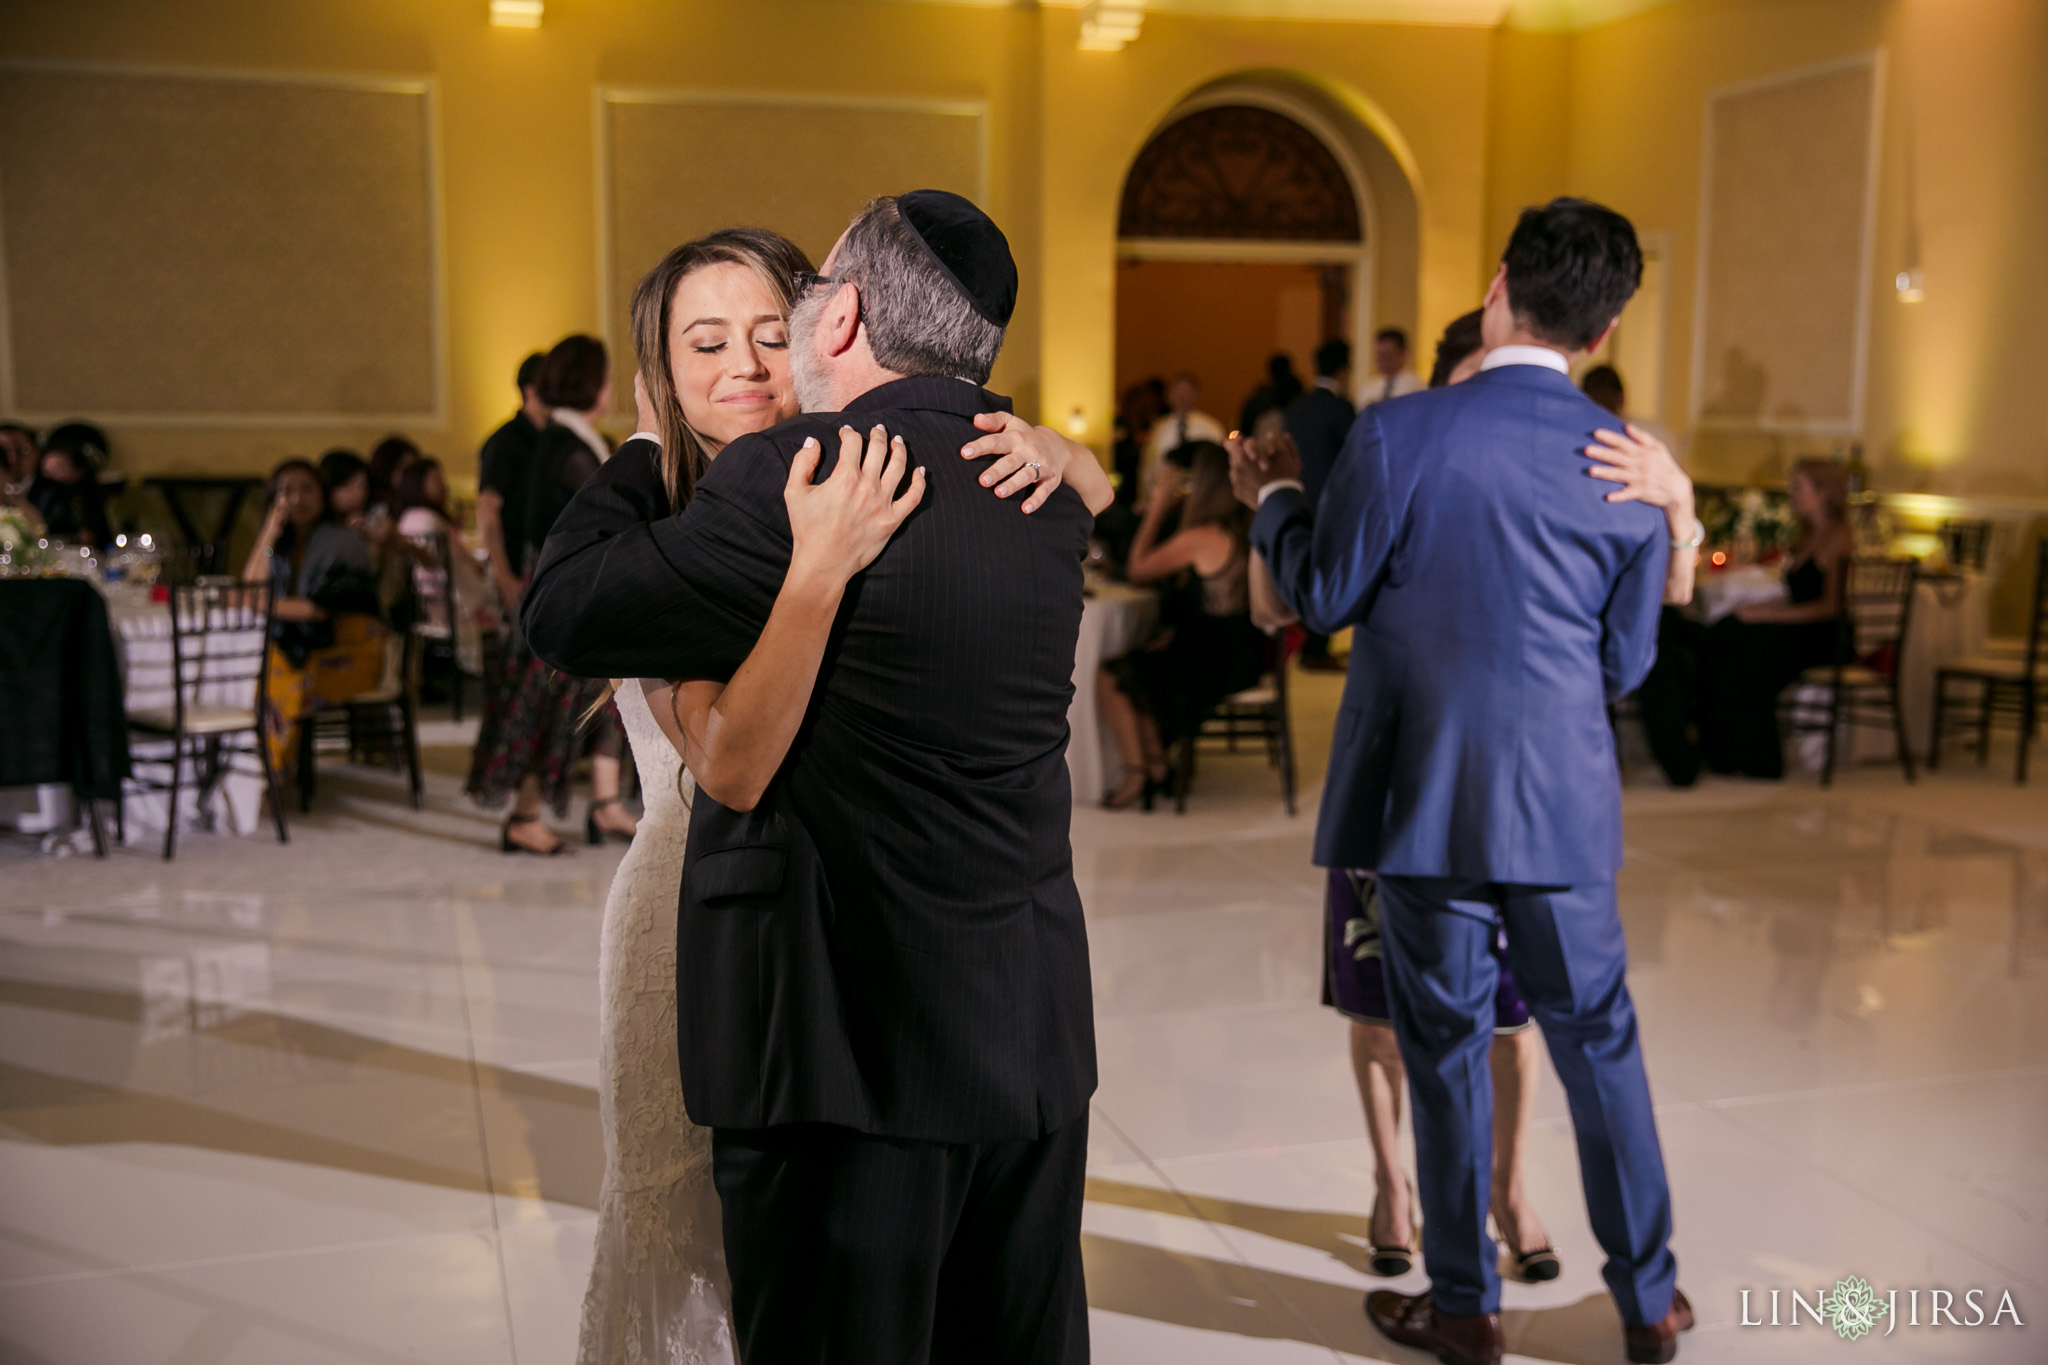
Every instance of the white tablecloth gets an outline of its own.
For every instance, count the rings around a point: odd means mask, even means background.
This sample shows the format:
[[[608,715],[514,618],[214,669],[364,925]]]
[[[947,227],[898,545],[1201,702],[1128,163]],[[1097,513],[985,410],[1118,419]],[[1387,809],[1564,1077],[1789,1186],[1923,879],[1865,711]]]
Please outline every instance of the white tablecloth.
[[[1936,673],[1945,663],[1983,651],[1988,629],[1988,582],[1982,574],[1922,578],[1918,583],[1899,678],[1899,698],[1910,745],[1917,756],[1927,755]],[[1772,600],[1782,595],[1781,579],[1775,573],[1758,565],[1701,574],[1689,614],[1710,624],[1751,602]],[[1854,729],[1851,742],[1859,757],[1872,759],[1895,752],[1890,735],[1868,726]],[[1821,736],[1808,736],[1799,756],[1805,767],[1818,768]]]
[[[1985,574],[1967,573],[1952,577],[1922,579],[1918,584],[1904,654],[1900,664],[1899,693],[1909,741],[1916,755],[1927,755],[1937,670],[1947,663],[1983,651],[1988,631],[1989,584]]]
[[[1110,733],[1101,721],[1097,699],[1098,668],[1128,652],[1150,634],[1158,617],[1158,596],[1153,591],[1106,582],[1097,587],[1086,601],[1079,635],[1074,675],[1075,691],[1069,714],[1070,740],[1067,758],[1074,801],[1094,805],[1107,790],[1107,774],[1118,770],[1121,762]]]
[[[171,705],[172,650],[169,605],[149,601],[146,594],[114,588],[108,591],[110,617],[123,666],[126,707],[130,710]],[[181,828],[209,825],[217,830],[249,835],[260,827],[264,783],[256,766],[252,735],[244,733],[224,740],[226,747],[244,750],[217,786],[210,810],[198,809],[199,772],[194,758],[185,759],[179,800]],[[167,793],[131,789],[126,798],[127,841],[132,844],[164,831]],[[169,740],[149,740],[131,730],[131,757],[136,776],[159,782],[168,778]],[[197,700],[203,704],[248,706],[253,703],[254,679],[241,684],[204,686]],[[236,649],[252,648],[259,631],[234,636]]]
[[[1784,595],[1782,579],[1776,572],[1763,566],[1751,565],[1716,571],[1703,571],[1696,581],[1693,599],[1685,610],[1693,618],[1710,625],[1750,603],[1778,599]]]

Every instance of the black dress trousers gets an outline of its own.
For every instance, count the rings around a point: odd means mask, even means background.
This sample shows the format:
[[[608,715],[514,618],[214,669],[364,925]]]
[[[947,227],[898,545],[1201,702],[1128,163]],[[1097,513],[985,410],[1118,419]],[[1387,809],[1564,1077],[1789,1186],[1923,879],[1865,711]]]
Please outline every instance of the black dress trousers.
[[[871,1136],[824,1123],[714,1132],[714,1177],[720,1199],[739,1360],[747,1365],[1085,1365],[1089,1358],[1087,1311],[1079,1240],[1085,1178],[1086,1114],[1039,1139],[985,1143],[949,1143]]]

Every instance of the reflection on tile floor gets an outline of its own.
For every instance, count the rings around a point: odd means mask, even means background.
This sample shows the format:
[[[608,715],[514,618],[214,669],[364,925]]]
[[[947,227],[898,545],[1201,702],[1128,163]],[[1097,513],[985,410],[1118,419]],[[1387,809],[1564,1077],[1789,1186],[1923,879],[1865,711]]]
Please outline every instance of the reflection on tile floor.
[[[495,823],[462,803],[439,762],[428,812],[415,820],[382,773],[337,772],[289,847],[195,835],[168,867],[140,848],[101,864],[0,845],[0,1362],[553,1361],[572,1356],[597,1186],[595,955],[600,907],[617,850],[517,863],[494,853]],[[1682,1278],[1701,1314],[1685,1361],[1810,1361],[1851,1349],[1888,1360],[2048,1360],[2034,1317],[2048,1308],[2048,787],[2016,792],[1993,766],[1904,786],[1892,769],[1855,770],[1833,790],[1720,783],[1687,793],[1631,787],[1623,910],[1677,1209]],[[1359,1314],[1373,1184],[1340,1023],[1317,1006],[1320,879],[1307,861],[1313,814],[1284,818],[1264,763],[1250,756],[1210,760],[1188,816],[1079,813],[1075,866],[1090,916],[1101,1055],[1085,1230],[1096,1360],[1110,1363],[1424,1360],[1376,1338]],[[1531,1187],[1566,1263],[1558,1282],[1506,1287],[1511,1358],[1593,1364],[1622,1358],[1582,1206],[1563,1097],[1545,1072],[1529,1154]],[[2027,1327],[1901,1327],[1879,1345],[1839,1342],[1829,1330],[1742,1327],[1742,1291],[1815,1290],[1854,1273],[1883,1289],[2010,1292]],[[1327,735],[1333,681],[1306,679],[1301,724],[1313,780]]]

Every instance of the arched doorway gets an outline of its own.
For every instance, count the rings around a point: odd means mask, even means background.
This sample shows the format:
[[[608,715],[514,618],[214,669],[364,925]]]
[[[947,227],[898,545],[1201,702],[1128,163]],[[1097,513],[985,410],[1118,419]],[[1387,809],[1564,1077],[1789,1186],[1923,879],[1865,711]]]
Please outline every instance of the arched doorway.
[[[1343,336],[1360,350],[1372,316],[1372,204],[1363,176],[1313,113],[1264,91],[1217,88],[1188,99],[1166,119],[1134,159],[1123,188],[1118,225],[1116,374],[1119,393],[1145,379],[1190,371],[1203,381],[1203,407],[1228,427],[1237,425],[1243,402],[1265,378],[1268,356],[1286,353],[1304,383],[1314,382],[1313,352],[1325,340]]]

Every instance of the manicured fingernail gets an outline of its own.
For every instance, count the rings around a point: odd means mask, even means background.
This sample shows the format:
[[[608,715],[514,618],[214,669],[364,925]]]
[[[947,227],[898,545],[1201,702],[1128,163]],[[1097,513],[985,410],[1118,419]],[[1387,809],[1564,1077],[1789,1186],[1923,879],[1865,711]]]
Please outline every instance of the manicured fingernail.
[[[802,444],[806,448],[814,448],[819,445],[815,437],[806,437]]]

